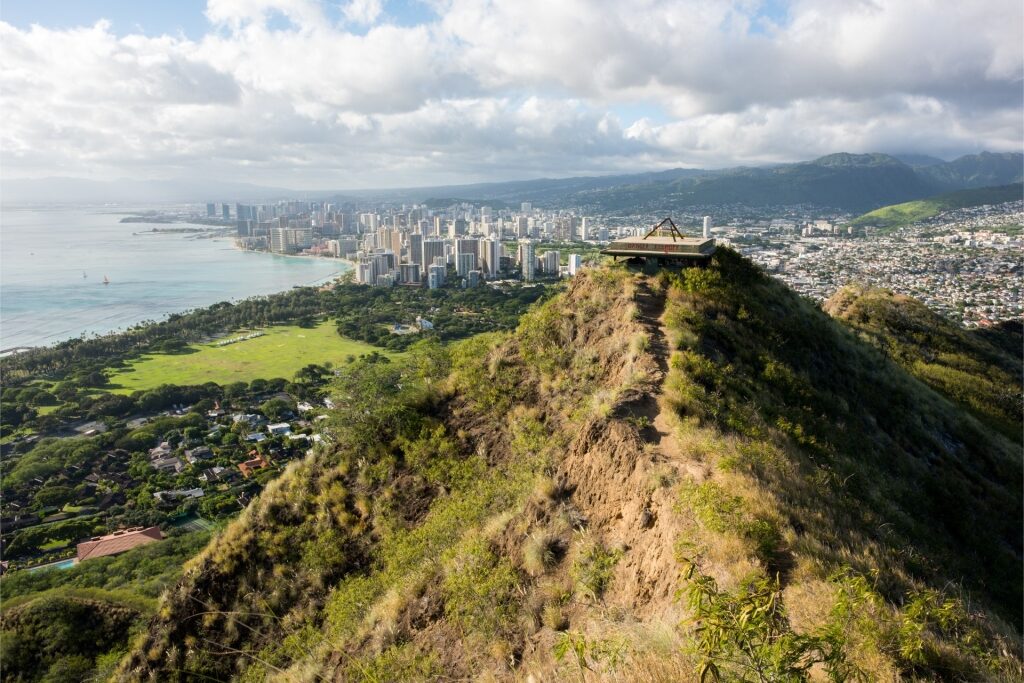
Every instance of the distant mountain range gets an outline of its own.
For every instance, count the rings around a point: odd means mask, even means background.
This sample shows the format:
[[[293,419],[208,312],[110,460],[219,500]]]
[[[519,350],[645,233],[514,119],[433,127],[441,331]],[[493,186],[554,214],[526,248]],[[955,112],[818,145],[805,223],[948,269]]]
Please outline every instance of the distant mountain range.
[[[884,206],[927,197],[950,191],[1021,182],[1024,155],[1017,153],[982,153],[947,162],[918,155],[899,158],[883,154],[832,154],[812,161],[766,167],[743,167],[721,170],[676,169],[664,172],[590,178],[551,179],[380,192],[380,197],[423,202],[440,196],[478,202],[492,200],[508,202],[530,201],[540,205],[587,207],[594,210],[613,211],[643,208],[668,211],[700,206],[741,204],[751,206],[810,204],[858,213]]]
[[[507,203],[532,202],[538,206],[579,207],[602,211],[645,209],[669,211],[688,207],[741,204],[753,207],[779,205],[809,204],[860,213],[884,206],[928,197],[944,192],[1022,182],[1024,157],[1021,153],[982,153],[947,161],[923,155],[833,154],[811,161],[764,167],[742,167],[720,170],[680,169],[635,174],[531,180],[447,186],[359,191],[300,191],[236,182],[219,182],[189,179],[165,181],[127,180],[104,182],[67,178],[4,181],[1,187],[3,201],[10,203],[47,202],[262,202],[288,197],[329,198],[338,201],[454,202],[458,201]]]

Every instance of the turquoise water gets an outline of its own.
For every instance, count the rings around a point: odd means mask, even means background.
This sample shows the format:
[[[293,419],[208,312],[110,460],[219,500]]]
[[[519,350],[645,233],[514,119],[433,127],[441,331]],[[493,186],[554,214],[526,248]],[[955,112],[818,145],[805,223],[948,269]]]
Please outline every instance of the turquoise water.
[[[55,569],[68,569],[75,566],[76,562],[74,558],[69,559],[58,562],[42,565],[35,567],[29,568],[28,571],[35,571]]]
[[[0,212],[0,349],[50,344],[84,334],[105,333],[221,301],[229,301],[286,290],[294,286],[322,283],[351,268],[347,263],[332,259],[288,257],[235,250],[230,238],[199,238],[181,233],[133,234],[160,228],[190,226],[119,223],[124,214],[134,207],[85,207],[38,210],[4,206]],[[111,284],[101,283],[106,275]]]

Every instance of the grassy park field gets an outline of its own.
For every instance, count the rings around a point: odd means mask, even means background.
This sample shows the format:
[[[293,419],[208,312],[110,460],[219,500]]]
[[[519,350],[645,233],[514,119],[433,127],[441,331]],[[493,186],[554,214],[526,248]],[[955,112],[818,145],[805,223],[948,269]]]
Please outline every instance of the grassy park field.
[[[374,351],[385,353],[376,347],[339,336],[332,321],[327,321],[315,327],[282,326],[263,329],[263,336],[217,347],[217,342],[193,345],[188,353],[148,354],[110,376],[110,390],[117,393],[130,393],[137,390],[146,390],[164,384],[188,385],[209,382],[224,384],[261,378],[268,379],[279,377],[291,379],[297,370],[309,364],[342,363],[348,355],[366,354]],[[223,337],[229,339],[245,335],[247,330]]]

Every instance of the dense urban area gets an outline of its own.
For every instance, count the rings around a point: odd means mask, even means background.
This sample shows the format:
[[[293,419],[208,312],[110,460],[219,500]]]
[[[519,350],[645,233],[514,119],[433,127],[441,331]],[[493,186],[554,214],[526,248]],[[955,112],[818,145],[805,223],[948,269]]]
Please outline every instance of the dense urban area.
[[[460,287],[473,287],[488,282],[571,276],[612,240],[644,234],[664,216],[659,213],[621,215],[536,207],[524,202],[517,209],[459,202],[442,208],[421,206],[376,206],[290,201],[264,205],[207,204],[204,216],[181,212],[174,220],[204,220],[231,226],[238,248],[347,259],[355,264],[355,280],[366,285],[439,287],[452,276]],[[683,230],[716,238],[718,244],[733,246],[802,294],[821,303],[846,284],[857,283],[882,287],[923,300],[929,307],[968,327],[987,326],[1022,315],[1020,279],[1024,201],[949,210],[891,230],[857,223],[850,214],[804,205],[778,207],[706,206],[673,216]]]

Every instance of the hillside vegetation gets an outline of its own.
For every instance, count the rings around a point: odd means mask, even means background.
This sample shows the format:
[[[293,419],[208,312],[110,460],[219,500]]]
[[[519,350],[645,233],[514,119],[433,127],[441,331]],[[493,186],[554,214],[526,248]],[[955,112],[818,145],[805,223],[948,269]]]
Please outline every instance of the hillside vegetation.
[[[964,190],[947,193],[923,199],[883,207],[860,216],[850,223],[855,226],[869,225],[887,229],[892,229],[920,221],[953,209],[999,204],[1024,199],[1024,186],[1019,183],[1015,184]]]
[[[650,277],[621,268],[593,269],[575,278],[566,292],[530,310],[515,332],[482,335],[449,347],[420,345],[395,363],[357,362],[337,378],[329,444],[291,467],[191,562],[119,669],[120,680],[364,681],[493,679],[662,681],[871,680],[1020,680],[1021,468],[1019,448],[837,322],[729,250],[720,250],[709,267]]]
[[[377,197],[398,201],[424,202],[434,206],[449,206],[460,201],[513,206],[525,201],[541,206],[589,206],[611,211],[642,208],[660,211],[696,206],[720,205],[769,206],[807,204],[859,213],[890,204],[925,198],[943,192],[1021,182],[1024,157],[1019,153],[982,153],[948,161],[916,155],[858,154],[838,153],[807,161],[763,167],[740,167],[715,170],[682,168],[638,174],[547,179],[382,191]],[[338,203],[350,200],[338,195]]]
[[[825,305],[825,310],[857,330],[861,337],[890,357],[919,379],[966,408],[982,421],[1016,440],[1021,440],[1024,403],[1021,391],[1023,334],[1020,321],[1009,321],[995,328],[968,331],[936,313],[920,302],[909,297],[881,289],[848,286],[835,294]]]
[[[210,535],[199,533],[169,538],[163,542],[137,548],[116,557],[97,558],[65,570],[58,569],[11,573],[0,578],[0,594],[3,598],[0,614],[0,670],[3,680],[21,683],[31,681],[64,682],[107,679],[125,654],[132,635],[144,628],[146,620],[152,615],[161,592],[179,578],[183,562],[203,547]]]

